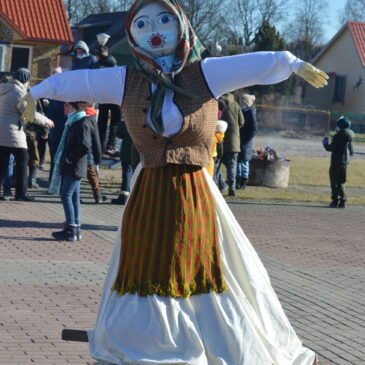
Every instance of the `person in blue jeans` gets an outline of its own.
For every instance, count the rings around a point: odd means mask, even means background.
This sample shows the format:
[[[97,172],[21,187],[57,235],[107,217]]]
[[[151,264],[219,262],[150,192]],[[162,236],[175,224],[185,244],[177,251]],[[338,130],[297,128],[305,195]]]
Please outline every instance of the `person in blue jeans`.
[[[13,178],[14,166],[14,159],[15,159],[13,154],[10,154],[8,168],[7,168],[3,182],[3,194],[5,198],[12,196],[12,192],[11,190]]]
[[[92,150],[92,144],[91,131],[93,123],[90,116],[87,116],[85,109],[89,107],[89,104],[85,102],[74,102],[66,104],[67,113],[68,117],[62,137],[56,154],[54,167],[49,192],[54,193],[60,191],[61,199],[63,206],[66,220],[62,231],[53,232],[52,235],[55,239],[63,241],[75,241],[81,239],[80,204],[80,188],[81,178],[86,177],[87,173],[87,159],[88,151]],[[94,156],[95,160],[99,160],[101,156]]]
[[[243,94],[240,98],[240,102],[241,108],[244,118],[244,124],[240,130],[240,149],[241,151],[238,155],[237,171],[236,180],[236,189],[245,189],[247,183],[249,179],[249,167],[250,161],[252,157],[253,141],[258,129],[256,114],[256,108],[254,105],[255,99],[255,95]]]

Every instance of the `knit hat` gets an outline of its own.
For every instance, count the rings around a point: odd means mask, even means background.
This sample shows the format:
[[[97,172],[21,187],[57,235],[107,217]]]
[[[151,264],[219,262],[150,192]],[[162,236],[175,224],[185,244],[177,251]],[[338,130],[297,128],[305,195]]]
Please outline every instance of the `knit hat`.
[[[350,128],[351,124],[351,123],[350,119],[347,118],[343,116],[342,116],[338,119],[337,123],[337,127],[340,129],[346,129]]]
[[[255,96],[253,95],[247,94],[243,94],[241,97],[241,102],[245,104],[247,107],[251,107],[254,104],[255,100]]]
[[[227,130],[228,124],[228,123],[222,120],[217,120],[216,128],[216,132],[223,132],[223,133]]]
[[[88,55],[89,51],[89,48],[85,42],[81,40],[77,42],[76,43],[74,46],[74,50],[78,49],[76,48],[83,49]]]
[[[19,81],[23,84],[27,83],[30,80],[31,76],[31,75],[28,69],[24,68],[20,68],[13,73],[13,78]]]

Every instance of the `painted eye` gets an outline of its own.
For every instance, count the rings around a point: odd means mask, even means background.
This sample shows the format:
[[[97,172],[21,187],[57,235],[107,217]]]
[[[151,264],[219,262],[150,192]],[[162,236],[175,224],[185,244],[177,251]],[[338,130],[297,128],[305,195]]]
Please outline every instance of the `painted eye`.
[[[161,16],[158,21],[158,23],[163,24],[167,24],[173,20],[175,18],[171,15],[166,14],[162,16]]]
[[[146,26],[146,22],[142,20],[138,20],[140,21],[137,21],[136,25],[138,29],[142,29]]]

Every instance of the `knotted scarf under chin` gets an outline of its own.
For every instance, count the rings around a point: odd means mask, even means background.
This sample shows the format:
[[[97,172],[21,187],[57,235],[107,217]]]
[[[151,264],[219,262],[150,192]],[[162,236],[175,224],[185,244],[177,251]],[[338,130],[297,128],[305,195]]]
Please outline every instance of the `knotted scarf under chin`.
[[[174,84],[173,80],[173,73],[169,74],[165,74],[157,69],[153,69],[147,72],[144,67],[140,65],[138,61],[135,64],[136,69],[145,77],[151,82],[157,85],[155,90],[152,95],[150,106],[150,117],[152,124],[159,135],[163,135],[164,127],[162,117],[162,111],[165,94],[167,88],[192,99],[196,99],[198,97],[190,92]]]

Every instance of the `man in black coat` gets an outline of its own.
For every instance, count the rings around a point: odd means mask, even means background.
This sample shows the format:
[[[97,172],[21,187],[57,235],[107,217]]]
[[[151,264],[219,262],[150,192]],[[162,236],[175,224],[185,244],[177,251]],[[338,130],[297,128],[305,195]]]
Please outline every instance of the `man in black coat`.
[[[101,143],[103,152],[105,152],[113,156],[116,152],[115,147],[116,133],[116,129],[118,124],[121,120],[121,116],[120,105],[110,104],[100,104],[99,107],[98,125],[100,138]],[[98,69],[108,67],[114,67],[118,65],[114,57],[110,55],[107,47],[99,45],[93,52],[97,60],[94,64],[92,68]],[[110,118],[109,135],[107,139],[107,127],[109,116],[110,111]]]
[[[237,176],[236,189],[245,189],[247,182],[249,178],[249,164],[252,157],[253,139],[255,137],[258,128],[256,114],[256,109],[254,105],[255,99],[255,95],[244,94],[240,99],[241,108],[244,118],[245,122],[243,126],[240,130],[240,147],[241,151],[238,155]]]

